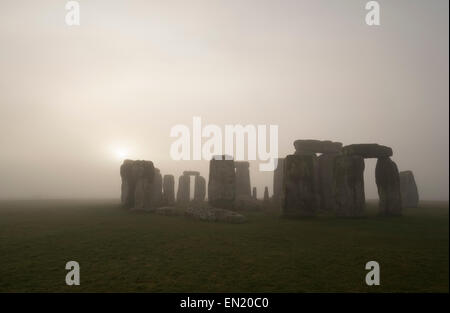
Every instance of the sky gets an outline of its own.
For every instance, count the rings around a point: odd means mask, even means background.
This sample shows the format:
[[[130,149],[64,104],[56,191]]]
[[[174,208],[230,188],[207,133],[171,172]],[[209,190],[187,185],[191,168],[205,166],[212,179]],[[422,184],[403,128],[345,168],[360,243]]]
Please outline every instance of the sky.
[[[427,200],[448,200],[449,180],[449,3],[445,0],[380,0],[380,26],[369,26],[365,23],[366,1],[310,0],[178,0],[143,1],[133,0],[80,0],[80,26],[68,26],[65,22],[65,0],[1,0],[0,9],[0,198],[118,198],[120,194],[119,167],[124,157],[150,160],[165,174],[173,174],[177,179],[183,170],[197,170],[208,178],[208,161],[178,161],[171,159],[169,151],[174,139],[169,136],[174,125],[184,124],[192,129],[193,116],[199,116],[204,124],[213,124],[222,128],[229,124],[278,125],[278,149],[281,157],[294,152],[293,141],[297,139],[315,139],[339,141],[345,145],[355,143],[378,143],[392,147],[399,170],[413,170],[421,198]],[[251,161],[251,182],[261,197],[265,185],[272,192],[272,173],[258,171],[259,161]],[[374,174],[376,159],[365,160],[366,198],[377,198]]]

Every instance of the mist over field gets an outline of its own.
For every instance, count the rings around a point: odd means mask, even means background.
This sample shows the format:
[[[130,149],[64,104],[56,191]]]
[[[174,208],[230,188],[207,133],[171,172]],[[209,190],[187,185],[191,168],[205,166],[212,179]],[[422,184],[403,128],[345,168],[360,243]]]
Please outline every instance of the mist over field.
[[[119,166],[124,158],[152,160],[163,174],[174,174],[176,183],[183,170],[196,170],[208,178],[208,161],[175,161],[170,158],[171,127],[183,123],[192,129],[192,117],[200,116],[204,125],[213,124],[223,128],[226,124],[279,125],[279,153],[281,157],[294,152],[293,141],[297,139],[317,139],[339,141],[345,144],[374,142],[394,148],[393,159],[401,170],[413,170],[422,200],[448,200],[449,180],[449,71],[448,1],[381,1],[381,26],[368,27],[364,21],[366,1],[252,1],[80,1],[81,26],[69,27],[65,24],[64,1],[39,1],[3,0],[0,6],[0,198],[118,198],[120,194]],[[251,182],[261,198],[265,185],[272,194],[272,172],[258,172],[259,160],[250,162]],[[366,198],[378,198],[374,175],[375,160],[366,160]]]
[[[0,0],[0,294],[25,293],[140,293],[145,306],[170,311],[288,311],[311,297],[312,305],[318,305],[317,296],[332,296],[330,307],[349,302],[334,295],[346,293],[449,293],[449,2],[445,0],[106,0]],[[36,307],[37,301],[18,301],[14,295],[14,306],[28,304]],[[413,301],[401,302],[418,308],[419,295]],[[121,295],[112,294],[116,308]],[[386,307],[379,295],[375,305]]]

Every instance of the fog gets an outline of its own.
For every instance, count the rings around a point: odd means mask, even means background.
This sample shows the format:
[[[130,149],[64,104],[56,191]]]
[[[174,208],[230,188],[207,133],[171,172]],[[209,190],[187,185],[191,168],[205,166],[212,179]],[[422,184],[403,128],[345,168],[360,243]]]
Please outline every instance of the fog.
[[[80,0],[80,26],[66,26],[64,1],[1,1],[0,8],[0,198],[61,198],[120,197],[119,167],[123,158],[152,160],[162,173],[175,175],[177,181],[183,170],[198,170],[208,178],[208,161],[176,161],[171,159],[169,152],[174,139],[169,136],[173,125],[182,124],[192,127],[192,116],[199,116],[205,124],[214,124],[222,128],[228,124],[279,125],[279,155],[284,156],[294,152],[293,141],[297,139],[318,139],[339,141],[345,144],[374,142],[392,147],[399,170],[413,170],[422,199],[448,200],[449,180],[449,71],[448,1],[381,1],[381,26],[365,25],[365,1],[236,0],[120,1]],[[261,197],[265,185],[272,193],[272,173],[258,171],[259,161],[251,161],[251,180]],[[366,198],[377,198],[374,174],[375,160],[366,160]]]

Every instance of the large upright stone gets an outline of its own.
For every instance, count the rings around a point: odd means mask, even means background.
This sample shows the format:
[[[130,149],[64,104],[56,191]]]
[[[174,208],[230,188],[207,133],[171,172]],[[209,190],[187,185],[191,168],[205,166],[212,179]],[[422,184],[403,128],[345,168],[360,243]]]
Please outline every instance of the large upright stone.
[[[166,204],[171,205],[173,204],[175,200],[174,183],[174,176],[172,175],[164,175],[163,180],[163,199]]]
[[[412,171],[403,171],[399,173],[400,179],[400,188],[401,192],[402,204],[403,208],[418,208],[419,197],[418,190],[413,173]]]
[[[120,168],[120,173],[122,181],[121,188],[121,203],[126,208],[143,207],[149,204],[150,200],[150,186],[153,181],[154,175],[154,167],[152,161],[142,161],[124,160],[124,161]]]
[[[377,144],[353,144],[349,145],[343,147],[342,150],[343,154],[348,155],[358,155],[364,158],[383,158],[390,157],[394,154],[390,147],[384,146]]]
[[[296,150],[296,155],[306,155],[314,153],[339,153],[342,148],[342,143],[338,142],[329,141],[329,140],[324,141],[307,139],[308,140],[297,140],[293,143]]]
[[[379,206],[380,214],[388,216],[394,216],[401,215],[402,211],[401,195],[400,186],[400,178],[398,169],[396,164],[388,157],[384,158],[378,158],[375,171],[376,183],[378,188],[379,200]]]
[[[264,190],[264,194],[263,199],[264,202],[269,202],[270,198],[269,197],[269,193],[267,185]]]
[[[120,168],[121,184],[121,203],[123,207],[129,208],[134,206],[134,192],[136,184],[136,178],[132,176],[132,172],[133,160],[124,160],[124,161]]]
[[[336,204],[335,196],[333,192],[334,172],[334,166],[336,158],[341,154],[335,153],[326,153],[328,154],[323,154],[318,157],[318,167],[319,173],[318,173],[320,200],[320,206],[322,210],[329,211],[334,211]]]
[[[142,209],[151,208],[152,206],[152,186],[154,181],[155,175],[155,169],[152,162],[148,161],[134,161],[132,168],[132,176],[136,178],[136,183],[134,193],[134,206],[131,207],[138,210]]]
[[[179,178],[178,188],[177,193],[177,202],[180,203],[185,203],[189,202],[190,198],[190,176],[188,175],[181,175]]]
[[[283,189],[283,174],[284,168],[283,170],[284,164],[284,158],[278,158],[277,162],[277,166],[275,170],[274,169],[273,182],[273,199],[278,203],[281,201]]]
[[[255,187],[253,187],[252,192],[252,196],[253,200],[257,200],[257,188]]]
[[[157,207],[162,205],[162,176],[159,169],[155,168],[155,173],[153,181],[151,185],[151,192],[150,207],[153,208]]]
[[[319,206],[317,185],[317,157],[313,156],[288,155],[285,159],[284,169],[282,209],[283,215],[289,217],[299,217],[314,216]]]
[[[342,155],[336,157],[334,165],[333,186],[333,192],[335,199],[335,212],[337,216],[348,217],[358,217],[364,215],[365,207],[364,175],[365,164],[363,156],[353,155]]]
[[[250,179],[249,166],[249,162],[243,161],[235,161],[234,164],[235,164],[236,174],[236,196],[240,197],[244,196],[245,197],[251,197],[251,188]]]
[[[206,182],[204,177],[199,175],[197,175],[195,176],[194,185],[195,183],[194,190],[194,200],[198,202],[202,202],[205,200],[206,192]]]
[[[233,208],[233,204],[235,199],[236,183],[234,160],[222,155],[222,158],[214,157],[210,162],[208,189],[208,200],[211,205],[214,206],[227,209]]]

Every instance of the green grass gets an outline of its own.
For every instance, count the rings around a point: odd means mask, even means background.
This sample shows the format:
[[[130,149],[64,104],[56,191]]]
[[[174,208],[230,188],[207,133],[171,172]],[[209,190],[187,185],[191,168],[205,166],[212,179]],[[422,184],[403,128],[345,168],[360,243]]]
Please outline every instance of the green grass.
[[[396,292],[449,292],[449,234],[448,203],[428,202],[418,209],[406,209],[404,217],[390,218],[376,217],[373,205],[368,209],[369,217],[361,219],[340,219],[326,216],[302,220],[281,219],[276,212],[262,212],[244,213],[250,218],[247,224],[216,224],[187,219],[181,216],[174,217],[130,212],[120,209],[116,201],[0,201],[0,292]],[[365,263],[371,260],[379,261],[381,269],[381,286],[369,287],[365,285]],[[81,286],[65,286],[65,263],[71,260],[79,261],[81,268]]]

